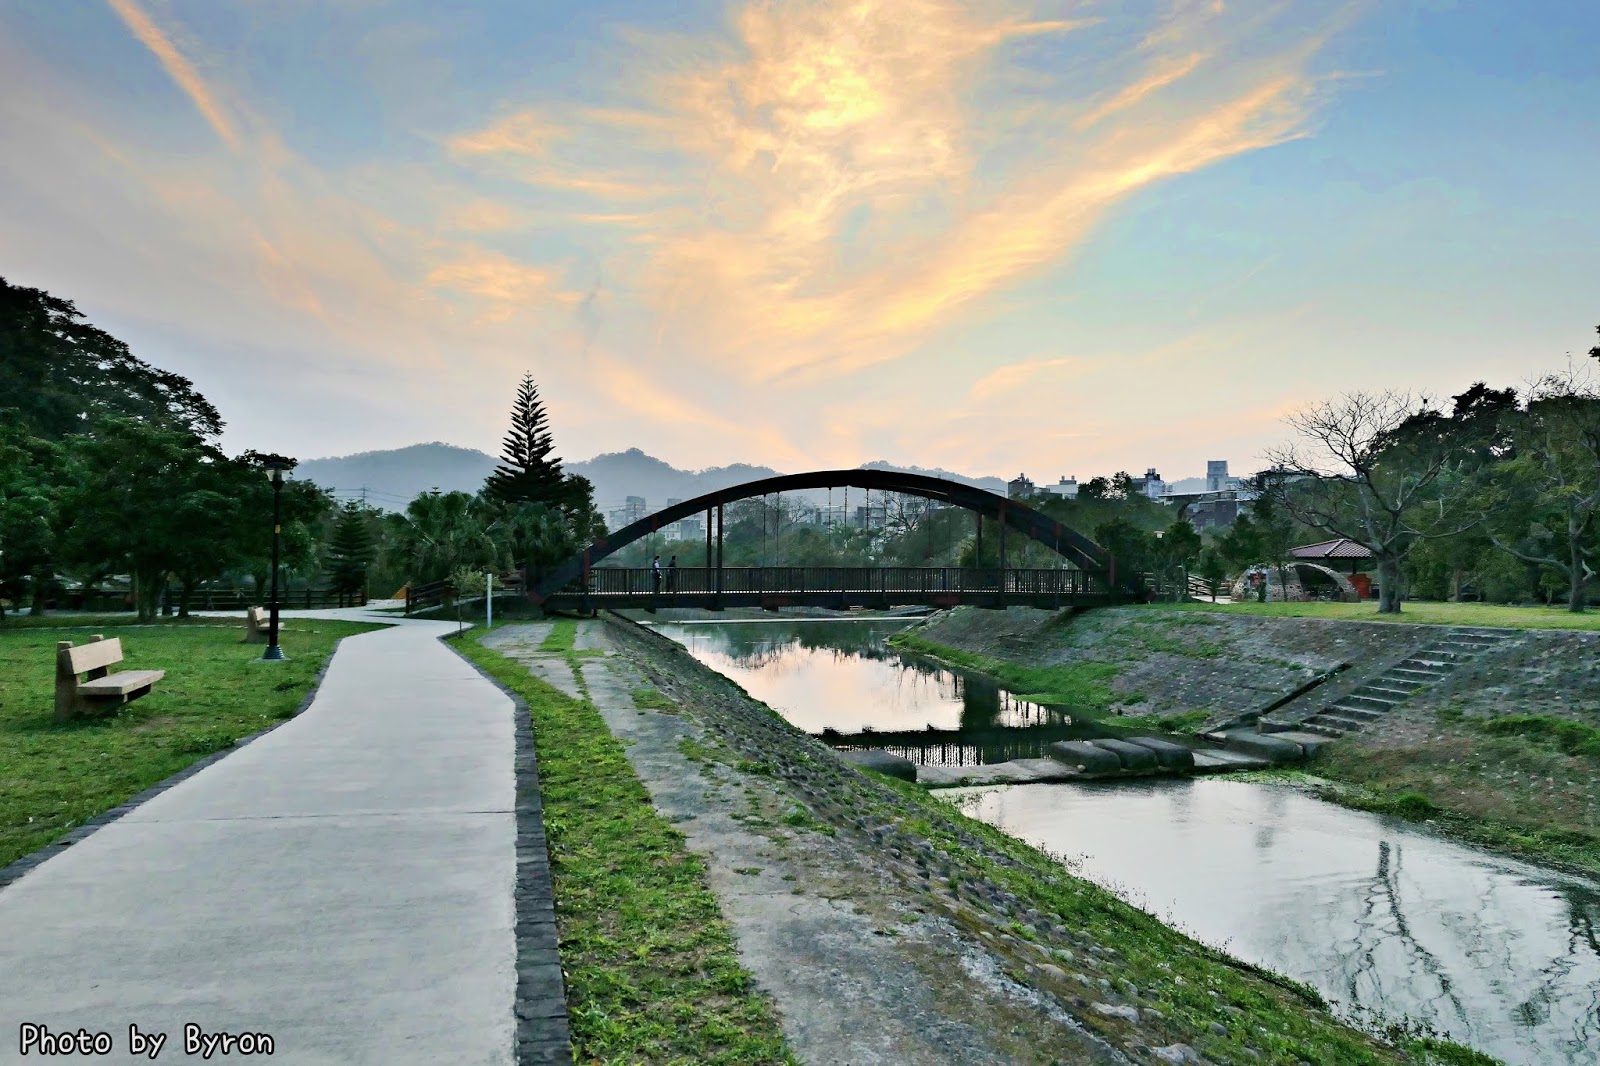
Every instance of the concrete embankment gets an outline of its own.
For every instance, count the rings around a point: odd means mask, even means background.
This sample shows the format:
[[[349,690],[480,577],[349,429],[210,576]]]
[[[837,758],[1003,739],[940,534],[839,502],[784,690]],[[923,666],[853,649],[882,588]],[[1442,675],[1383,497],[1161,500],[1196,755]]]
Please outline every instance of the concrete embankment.
[[[634,742],[629,757],[664,811],[730,794],[751,806],[739,821],[765,838],[760,850],[727,837],[727,818],[713,810],[683,822],[691,846],[708,854],[713,884],[755,883],[779,868],[798,890],[863,915],[868,947],[851,943],[832,982],[848,994],[809,1001],[818,1018],[800,1024],[826,1026],[859,1009],[866,1029],[894,1008],[888,985],[916,981],[921,990],[904,1001],[930,1026],[947,1026],[977,1057],[943,1054],[923,1061],[1206,1063],[1362,1063],[1430,1061],[1425,1052],[1392,1048],[1333,1019],[1314,993],[1206,948],[1069,872],[1049,857],[971,819],[914,785],[860,772],[657,634],[618,619],[607,622],[608,670],[627,670],[674,709],[658,710],[646,699],[618,714],[614,725]],[[771,934],[784,908],[730,904],[742,945],[767,943],[768,958],[751,962],[752,971],[790,989],[809,983],[819,962],[796,941]],[[711,786],[704,799],[685,800],[684,769],[669,767],[658,732],[693,757]],[[648,720],[664,713],[681,724],[663,733]],[[893,980],[879,981],[863,969],[869,956]],[[793,957],[771,957],[769,945],[786,943]],[[808,920],[830,921],[824,909],[811,908]],[[703,818],[718,820],[703,836],[695,826]],[[847,937],[848,922],[827,925]]]
[[[1091,677],[1087,694],[1112,723],[1130,716],[1215,737],[1225,725],[1233,733],[1286,729],[1317,732],[1335,741],[1321,749],[1311,772],[1347,787],[1308,782],[1328,799],[1438,824],[1456,836],[1518,855],[1589,871],[1600,870],[1600,633],[1362,622],[1171,609],[1153,605],[1093,611],[1075,616],[1023,609],[987,613],[963,608],[934,615],[907,633],[905,645],[991,672],[1012,685]]]

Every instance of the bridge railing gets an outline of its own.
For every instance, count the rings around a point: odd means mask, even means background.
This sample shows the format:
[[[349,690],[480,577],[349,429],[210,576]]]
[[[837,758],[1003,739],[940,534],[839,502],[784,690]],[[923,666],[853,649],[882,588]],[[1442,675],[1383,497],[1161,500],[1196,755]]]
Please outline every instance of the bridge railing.
[[[1103,575],[1076,569],[1015,569],[943,567],[879,567],[781,566],[712,568],[698,567],[663,568],[658,574],[650,568],[598,567],[590,571],[588,593],[594,596],[627,597],[661,594],[766,593],[916,593],[921,594],[983,592],[1035,595],[1089,595],[1102,591]]]

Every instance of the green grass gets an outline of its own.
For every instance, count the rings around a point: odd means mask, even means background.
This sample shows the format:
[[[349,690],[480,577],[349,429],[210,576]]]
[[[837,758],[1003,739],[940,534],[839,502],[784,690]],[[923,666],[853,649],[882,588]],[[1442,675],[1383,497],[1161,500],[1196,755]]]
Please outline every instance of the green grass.
[[[88,634],[78,629],[25,628],[0,631],[0,866],[27,854],[203,757],[292,715],[339,638],[381,627],[349,622],[298,620],[280,629],[280,644],[289,659],[279,663],[259,663],[262,646],[242,644],[242,625],[195,618],[191,624],[125,628],[115,634],[123,643],[125,669],[163,669],[167,674],[147,696],[123,706],[115,716],[59,722],[54,715],[55,644],[62,639],[82,644]]]
[[[1537,606],[1515,606],[1469,603],[1405,601],[1400,614],[1379,615],[1375,600],[1353,603],[1316,602],[1300,603],[1232,603],[1224,604],[1198,603],[1149,605],[1151,612],[1213,612],[1250,614],[1271,617],[1308,617],[1373,622],[1384,622],[1498,628],[1518,628],[1600,630],[1600,611],[1572,613],[1560,608]]]
[[[1316,785],[1324,798],[1342,805],[1415,821],[1428,821],[1449,836],[1520,858],[1600,874],[1600,781],[1595,772],[1600,763],[1600,732],[1580,723],[1541,716],[1519,716],[1482,720],[1445,712],[1424,743],[1378,749],[1348,739],[1329,746],[1320,755],[1313,772],[1333,783]]]
[[[95,613],[49,612],[43,615],[15,614],[8,612],[4,620],[0,622],[0,635],[17,630],[102,628],[137,626],[144,628],[192,625],[217,625],[227,620],[212,617],[192,616],[184,619],[177,616],[161,616],[147,623],[141,623],[135,613]],[[233,623],[242,631],[243,617],[242,611],[238,621]]]
[[[686,849],[683,836],[659,816],[619,744],[589,701],[574,700],[531,676],[523,666],[472,641],[457,649],[527,701],[532,716],[574,1053],[579,1062],[734,1064],[792,1063],[769,1001],[757,991],[738,960],[733,937],[707,885],[702,861]],[[552,652],[571,651],[574,625],[562,619],[545,643]]]
[[[1114,704],[1122,701],[1122,697],[1111,689],[1108,683],[1118,672],[1114,664],[1095,662],[1081,662],[1042,667],[1030,667],[942,645],[926,639],[914,632],[899,632],[890,637],[888,643],[900,649],[926,654],[962,668],[974,670],[991,676],[1020,699],[1048,705],[1066,707],[1078,714],[1104,714]]]
[[[560,618],[555,620],[552,628],[540,645],[540,651],[565,654],[573,651],[577,630],[577,622],[569,618]]]
[[[1600,730],[1581,722],[1548,716],[1534,715],[1517,715],[1486,720],[1474,724],[1478,730],[1491,736],[1519,736],[1569,755],[1580,756],[1600,765]]]

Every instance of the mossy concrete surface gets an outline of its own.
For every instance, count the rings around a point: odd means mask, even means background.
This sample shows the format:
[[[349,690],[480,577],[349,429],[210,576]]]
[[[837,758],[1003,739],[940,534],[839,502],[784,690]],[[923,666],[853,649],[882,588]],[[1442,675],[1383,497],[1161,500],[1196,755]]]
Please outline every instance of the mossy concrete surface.
[[[607,669],[626,664],[649,697],[616,720],[659,807],[677,813],[693,847],[705,846],[713,883],[745,949],[761,937],[742,929],[737,877],[767,900],[786,878],[807,897],[823,896],[859,932],[870,924],[877,950],[840,955],[833,1001],[785,1001],[815,958],[797,950],[745,955],[758,980],[772,989],[792,1040],[793,1018],[817,1019],[836,1011],[870,1032],[897,1001],[859,994],[877,972],[907,988],[902,1002],[937,1009],[915,1028],[960,1025],[973,1043],[957,1055],[887,1058],[851,1057],[852,1045],[817,1057],[795,1050],[806,1061],[1240,1063],[1327,1064],[1466,1061],[1454,1047],[1402,1040],[1400,1047],[1348,1026],[1330,1015],[1315,992],[1199,944],[1070,872],[1048,856],[964,815],[915,785],[857,771],[663,637],[617,619],[608,623],[617,652]],[[698,761],[704,785],[688,785],[682,766],[667,758],[657,729],[677,737],[681,753]],[[735,847],[723,838],[725,820],[696,842],[697,823],[734,819],[756,834]],[[683,798],[703,787],[703,813]]]

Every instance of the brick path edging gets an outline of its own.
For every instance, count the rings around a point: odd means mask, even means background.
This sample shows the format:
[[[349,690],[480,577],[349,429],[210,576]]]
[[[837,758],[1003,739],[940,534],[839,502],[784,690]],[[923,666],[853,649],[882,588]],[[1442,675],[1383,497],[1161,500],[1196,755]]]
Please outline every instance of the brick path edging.
[[[517,984],[514,1003],[515,1027],[514,1061],[519,1066],[571,1066],[572,1058],[563,973],[559,954],[550,873],[530,709],[524,700],[451,645],[447,634],[440,636],[441,642],[512,701],[514,708],[514,760],[515,774],[516,874],[514,892]]]

